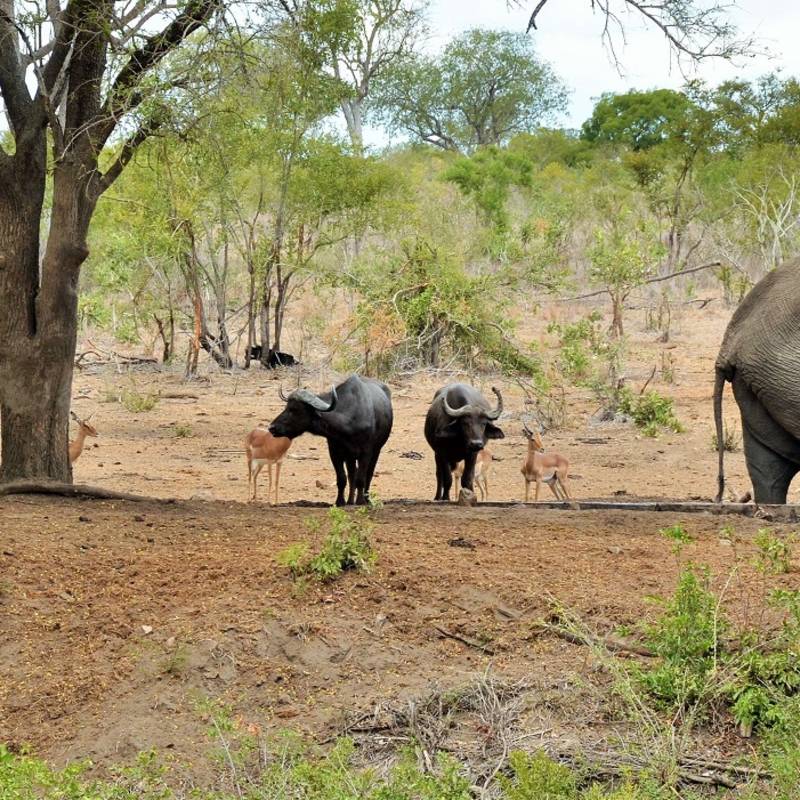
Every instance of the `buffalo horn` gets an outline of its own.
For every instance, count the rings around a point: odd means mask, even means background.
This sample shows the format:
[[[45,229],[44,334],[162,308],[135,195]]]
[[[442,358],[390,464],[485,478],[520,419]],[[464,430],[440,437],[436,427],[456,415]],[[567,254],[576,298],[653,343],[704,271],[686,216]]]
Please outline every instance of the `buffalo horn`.
[[[298,398],[312,407],[316,410],[322,412],[330,412],[335,408],[338,398],[335,387],[332,387],[331,391],[332,397],[330,403],[327,403],[316,395],[306,389],[299,389],[294,393]]]
[[[285,394],[283,389],[281,385],[279,388],[279,396],[282,401],[287,402],[288,398]]]
[[[473,406],[466,404],[458,408],[454,408],[450,406],[447,400],[447,393],[445,392],[442,396],[444,410],[447,415],[453,418],[459,418],[475,412]]]
[[[486,415],[489,419],[494,420],[498,419],[502,413],[503,409],[503,401],[502,396],[500,392],[496,387],[492,387],[492,392],[497,396],[498,402],[496,409],[487,413]]]

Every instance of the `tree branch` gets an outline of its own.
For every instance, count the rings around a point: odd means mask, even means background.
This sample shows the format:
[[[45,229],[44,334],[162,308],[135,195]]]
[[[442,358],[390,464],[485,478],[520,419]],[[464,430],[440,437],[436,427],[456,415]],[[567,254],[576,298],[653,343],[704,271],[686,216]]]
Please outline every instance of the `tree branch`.
[[[659,276],[645,280],[641,285],[647,285],[668,280],[685,275],[694,273],[711,268],[721,266],[721,261],[714,261],[703,265],[675,272],[665,276]],[[604,288],[593,292],[570,298],[564,298],[561,302],[569,302],[593,297],[608,293],[608,289]]]
[[[27,115],[32,104],[32,100],[25,84],[24,68],[20,57],[19,34],[14,13],[14,0],[0,0],[0,92],[5,103],[8,119],[13,132],[20,132],[25,124]]]
[[[135,132],[124,143],[117,158],[96,183],[95,190],[98,197],[109,188],[122,172],[133,157],[137,148],[153,134],[160,126],[159,121],[144,121]]]
[[[184,10],[162,31],[149,37],[139,48],[135,50],[118,74],[108,95],[102,114],[105,121],[99,128],[99,143],[104,144],[122,117],[140,104],[142,100],[141,95],[135,91],[144,75],[154,67],[185,39],[205,23],[222,4],[223,0],[189,0]]]
[[[548,1],[549,0],[540,0],[537,5],[533,11],[529,20],[528,25],[526,29],[526,34],[532,30],[538,30],[536,23],[536,18],[543,8]]]

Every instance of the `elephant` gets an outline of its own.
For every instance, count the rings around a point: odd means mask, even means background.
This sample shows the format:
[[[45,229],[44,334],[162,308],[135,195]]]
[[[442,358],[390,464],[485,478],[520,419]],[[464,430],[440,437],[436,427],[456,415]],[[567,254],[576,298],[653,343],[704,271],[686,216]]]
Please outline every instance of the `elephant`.
[[[724,489],[724,447],[722,425],[722,397],[725,381],[730,382],[741,415],[744,453],[753,488],[754,501],[759,504],[785,504],[790,483],[800,468],[800,259],[785,264],[771,271],[752,288],[734,313],[727,327],[715,365],[714,410],[719,462],[717,502],[721,502]]]

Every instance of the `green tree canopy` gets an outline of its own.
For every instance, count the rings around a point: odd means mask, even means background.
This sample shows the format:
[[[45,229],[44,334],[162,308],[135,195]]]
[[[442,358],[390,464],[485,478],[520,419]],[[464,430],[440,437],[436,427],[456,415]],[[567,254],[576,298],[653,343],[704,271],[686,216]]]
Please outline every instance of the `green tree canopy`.
[[[622,94],[607,93],[602,96],[596,105],[592,115],[582,126],[582,137],[591,142],[623,145],[635,151],[645,150],[682,136],[686,129],[687,117],[692,105],[691,101],[684,93],[669,89],[657,89],[646,91],[632,91]]]
[[[519,33],[475,29],[465,32],[451,41],[439,57],[416,56],[405,59],[375,87],[376,117],[390,129],[445,149],[469,151],[484,145],[502,145],[519,132],[532,131],[543,122],[548,121],[565,108],[567,94],[564,86],[549,65],[537,58],[530,38]]]

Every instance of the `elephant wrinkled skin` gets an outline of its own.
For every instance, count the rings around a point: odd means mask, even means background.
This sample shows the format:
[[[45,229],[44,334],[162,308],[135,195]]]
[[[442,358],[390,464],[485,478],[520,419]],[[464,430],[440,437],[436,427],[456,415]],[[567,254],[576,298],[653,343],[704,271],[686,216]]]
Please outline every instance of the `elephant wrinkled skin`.
[[[726,380],[730,382],[741,414],[745,458],[753,487],[755,503],[784,505],[791,480],[800,469],[800,259],[775,269],[756,284],[737,309],[728,325],[715,365],[714,411],[719,457],[718,489],[717,502],[721,501],[724,488],[722,412],[722,394]]]

